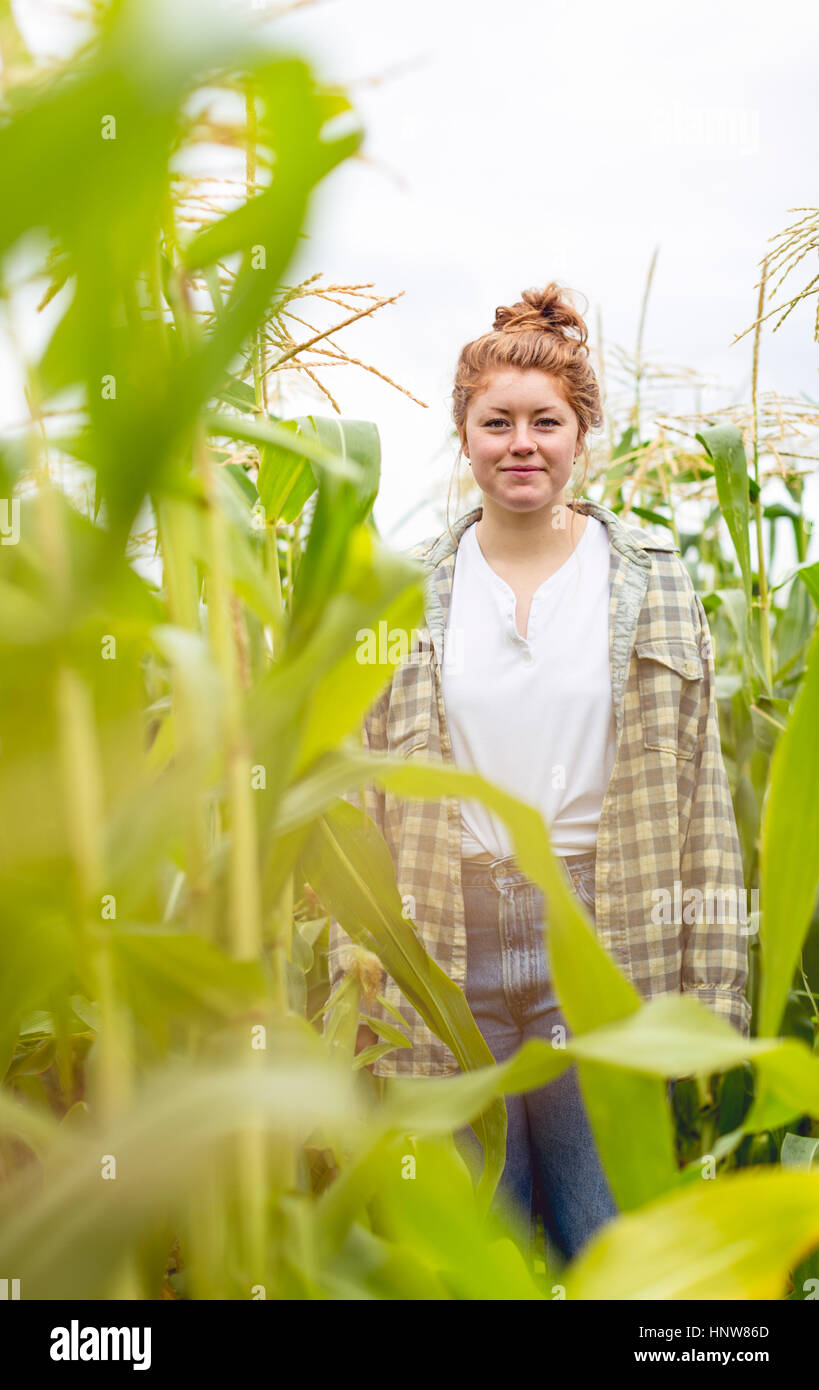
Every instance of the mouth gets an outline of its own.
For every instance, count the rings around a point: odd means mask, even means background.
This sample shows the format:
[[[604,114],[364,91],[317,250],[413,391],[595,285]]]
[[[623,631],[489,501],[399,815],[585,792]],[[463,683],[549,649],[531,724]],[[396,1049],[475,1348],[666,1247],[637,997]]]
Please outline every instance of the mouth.
[[[534,466],[512,466],[501,471],[517,473],[531,473],[539,471],[543,471],[540,467]]]

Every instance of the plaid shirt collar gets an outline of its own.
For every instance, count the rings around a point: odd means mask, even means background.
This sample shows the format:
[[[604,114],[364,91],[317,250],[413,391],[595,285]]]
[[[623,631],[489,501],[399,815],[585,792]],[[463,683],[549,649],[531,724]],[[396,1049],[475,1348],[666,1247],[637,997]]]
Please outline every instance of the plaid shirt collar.
[[[652,550],[677,550],[671,535],[652,535],[641,529],[628,526],[610,509],[590,499],[578,498],[568,504],[577,512],[595,517],[607,527],[610,544],[610,639],[612,655],[612,686],[617,727],[619,733],[626,672],[634,637],[638,611],[647,585],[651,562],[648,552]],[[443,663],[443,649],[458,545],[465,530],[482,516],[483,507],[479,505],[465,514],[438,536],[429,538],[413,548],[410,553],[423,562],[425,573],[426,624],[439,668]]]

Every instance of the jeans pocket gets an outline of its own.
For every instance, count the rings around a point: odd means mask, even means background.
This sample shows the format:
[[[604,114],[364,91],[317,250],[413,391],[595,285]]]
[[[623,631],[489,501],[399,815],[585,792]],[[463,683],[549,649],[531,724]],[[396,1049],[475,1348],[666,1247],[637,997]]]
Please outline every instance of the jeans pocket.
[[[572,871],[572,881],[576,894],[591,915],[595,916],[596,888],[595,890],[596,862],[587,865],[583,865],[578,869]]]

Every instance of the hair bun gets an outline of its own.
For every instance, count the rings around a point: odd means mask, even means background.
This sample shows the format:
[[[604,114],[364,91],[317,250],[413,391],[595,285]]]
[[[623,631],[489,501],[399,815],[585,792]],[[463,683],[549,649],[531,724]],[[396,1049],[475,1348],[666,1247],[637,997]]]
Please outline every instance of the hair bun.
[[[521,300],[510,306],[499,306],[496,310],[493,328],[495,332],[551,332],[565,341],[586,343],[587,331],[584,320],[568,299],[564,297],[565,292],[553,281],[544,288],[524,289]]]

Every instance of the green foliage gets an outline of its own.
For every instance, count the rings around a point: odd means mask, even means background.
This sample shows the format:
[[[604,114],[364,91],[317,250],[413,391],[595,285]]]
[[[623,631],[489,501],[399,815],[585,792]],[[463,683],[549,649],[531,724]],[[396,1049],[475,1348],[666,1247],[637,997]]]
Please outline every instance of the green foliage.
[[[533,1262],[511,1215],[488,1212],[505,1159],[505,1096],[547,1084],[573,1063],[621,1213],[564,1275],[568,1297],[783,1297],[800,1297],[819,1238],[815,1153],[819,1107],[816,890],[817,566],[808,563],[799,487],[790,508],[765,504],[738,431],[724,421],[697,436],[709,455],[680,458],[673,484],[715,485],[718,501],[695,543],[714,580],[703,598],[720,647],[720,720],[749,880],[761,877],[766,897],[753,957],[757,1036],[746,1040],[688,997],[643,1002],[606,953],[560,871],[540,815],[476,776],[445,765],[366,756],[354,747],[361,719],[393,675],[390,660],[359,661],[361,631],[410,634],[424,616],[421,566],[382,544],[371,515],[381,476],[378,432],[370,422],[315,415],[281,418],[269,410],[260,335],[289,302],[285,274],[307,219],[312,190],[362,143],[345,93],[323,87],[299,57],[268,50],[218,7],[122,1],[103,14],[97,39],[66,71],[11,91],[0,134],[0,246],[6,299],[13,257],[28,256],[60,312],[54,333],[25,373],[32,430],[0,444],[0,494],[19,505],[19,538],[0,547],[0,1259],[29,1297],[158,1297],[172,1248],[181,1254],[169,1287],[193,1298],[359,1298],[553,1298],[553,1273]],[[549,896],[551,960],[573,1037],[563,1049],[533,1042],[496,1066],[460,990],[432,960],[403,910],[388,849],[373,823],[339,797],[368,782],[402,797],[478,796],[508,823],[520,864]],[[354,975],[327,999],[326,928],[330,911],[388,972],[462,1066],[457,1076],[378,1084],[365,1061],[408,1043],[398,1015],[369,1053],[354,1055],[357,1025],[370,1017]],[[180,214],[174,160],[197,139],[188,101],[208,89],[245,104],[235,141],[246,157],[247,196],[190,234]],[[636,514],[677,534],[665,467],[634,423],[623,430],[600,481],[616,511],[639,464]],[[783,605],[768,586],[764,549],[754,572],[747,535],[751,524],[792,527],[799,561]],[[468,1123],[482,1139],[486,1162],[475,1184],[452,1139]],[[147,504],[156,551],[147,574],[134,562],[136,520]],[[43,423],[70,398],[82,420],[50,435]],[[60,481],[66,459],[94,486],[85,500]],[[714,538],[722,516],[735,552],[727,558]]]

